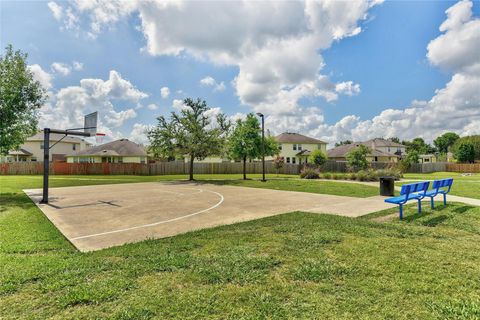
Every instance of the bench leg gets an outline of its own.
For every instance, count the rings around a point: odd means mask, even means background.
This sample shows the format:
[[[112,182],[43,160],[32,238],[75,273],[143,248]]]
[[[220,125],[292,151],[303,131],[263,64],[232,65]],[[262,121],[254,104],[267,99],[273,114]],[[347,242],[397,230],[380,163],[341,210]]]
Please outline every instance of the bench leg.
[[[431,197],[431,209],[434,209],[434,197]]]
[[[447,203],[446,198],[446,194],[443,194],[444,201],[444,205],[448,204]]]
[[[401,203],[399,206],[399,217],[401,221],[403,218],[403,206]]]
[[[422,208],[421,205],[421,200],[418,200],[418,213],[421,213]]]

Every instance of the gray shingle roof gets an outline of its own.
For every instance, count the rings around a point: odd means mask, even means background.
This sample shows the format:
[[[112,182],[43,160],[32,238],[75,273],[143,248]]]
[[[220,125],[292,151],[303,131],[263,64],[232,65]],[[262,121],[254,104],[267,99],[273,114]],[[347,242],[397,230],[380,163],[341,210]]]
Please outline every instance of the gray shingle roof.
[[[392,153],[384,152],[380,150],[376,149],[372,149],[371,145],[366,143],[368,143],[368,141],[366,142],[355,143],[344,145],[342,145],[329,150],[327,150],[327,156],[330,158],[345,158],[348,153],[349,152],[353,149],[357,148],[360,145],[365,145],[370,148],[371,152],[368,154],[372,156],[378,156],[399,157],[399,156]]]
[[[374,138],[376,139],[372,139],[361,143],[363,144],[370,147],[374,147],[372,146],[375,145],[375,147],[407,147],[403,145],[389,140],[378,138]]]
[[[307,143],[314,144],[326,144],[326,142],[313,138],[302,135],[297,133],[293,133],[285,132],[275,137],[275,140],[280,143],[302,143],[309,144]]]
[[[120,156],[147,156],[145,149],[141,146],[127,139],[121,139],[114,141],[110,142],[97,146],[85,149],[74,153],[68,154],[68,156],[113,156],[111,155]]]

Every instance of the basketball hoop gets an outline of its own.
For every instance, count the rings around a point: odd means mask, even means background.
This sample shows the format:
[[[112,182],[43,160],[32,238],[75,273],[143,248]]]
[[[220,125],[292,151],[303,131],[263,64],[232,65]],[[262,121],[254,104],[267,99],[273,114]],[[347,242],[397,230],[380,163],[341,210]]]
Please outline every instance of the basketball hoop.
[[[105,133],[96,133],[95,136],[96,143],[99,144],[103,143],[104,137],[105,137]]]

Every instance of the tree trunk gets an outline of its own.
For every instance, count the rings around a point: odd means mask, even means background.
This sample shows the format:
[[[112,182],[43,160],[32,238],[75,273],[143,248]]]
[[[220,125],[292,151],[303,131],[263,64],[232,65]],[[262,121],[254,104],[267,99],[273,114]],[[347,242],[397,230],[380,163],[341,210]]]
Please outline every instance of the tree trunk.
[[[194,154],[191,154],[190,162],[189,179],[190,181],[194,180],[193,177],[194,161]]]
[[[245,180],[247,179],[246,174],[246,160],[247,160],[245,156],[243,159],[243,179]]]

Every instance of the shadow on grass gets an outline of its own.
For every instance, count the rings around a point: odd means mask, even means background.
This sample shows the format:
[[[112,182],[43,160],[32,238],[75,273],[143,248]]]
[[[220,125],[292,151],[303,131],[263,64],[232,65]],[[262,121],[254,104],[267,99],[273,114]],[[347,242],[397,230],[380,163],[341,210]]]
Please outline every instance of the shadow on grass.
[[[0,212],[3,212],[14,207],[20,208],[23,209],[29,209],[34,205],[28,196],[22,193],[2,193],[0,196]]]

